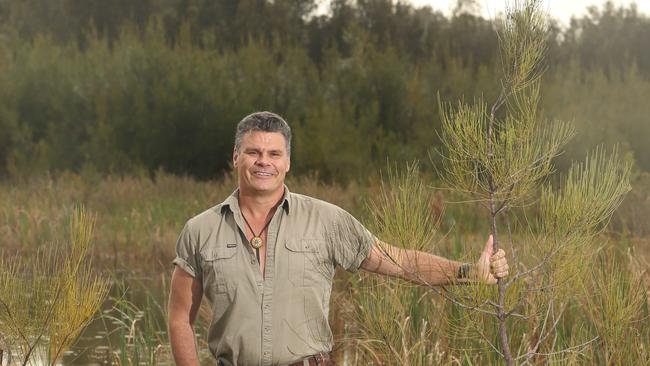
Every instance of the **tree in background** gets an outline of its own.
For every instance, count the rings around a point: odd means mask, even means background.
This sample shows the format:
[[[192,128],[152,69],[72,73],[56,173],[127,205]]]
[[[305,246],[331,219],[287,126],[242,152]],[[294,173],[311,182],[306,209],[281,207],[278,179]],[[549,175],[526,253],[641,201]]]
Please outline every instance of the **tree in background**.
[[[323,179],[341,182],[366,179],[388,156],[403,163],[428,154],[427,150],[440,144],[437,137],[441,124],[437,103],[431,103],[438,91],[446,100],[483,95],[488,101],[498,97],[499,85],[495,78],[498,65],[495,22],[476,15],[471,1],[461,1],[450,17],[426,7],[380,0],[333,1],[328,14],[313,16],[314,1],[252,1],[150,0],[135,3],[118,0],[107,10],[105,1],[49,0],[0,0],[0,177],[88,170],[108,174],[154,175],[156,170],[203,179],[221,178],[228,169],[232,130],[237,120],[253,110],[267,109],[282,113],[301,133],[296,134],[295,174],[319,171]],[[631,156],[642,171],[650,169],[648,103],[642,103],[649,87],[646,49],[638,44],[649,36],[648,18],[630,9],[608,7],[575,21],[566,32],[557,28],[547,39],[552,68],[540,92],[544,97],[544,109],[549,115],[575,119],[579,136],[565,153],[576,158],[602,140],[607,144],[620,136],[622,152]],[[344,164],[332,164],[329,158],[332,150],[346,157]],[[342,129],[353,143],[338,144]],[[610,116],[620,115],[620,123],[610,124]],[[563,172],[569,164],[557,164]]]

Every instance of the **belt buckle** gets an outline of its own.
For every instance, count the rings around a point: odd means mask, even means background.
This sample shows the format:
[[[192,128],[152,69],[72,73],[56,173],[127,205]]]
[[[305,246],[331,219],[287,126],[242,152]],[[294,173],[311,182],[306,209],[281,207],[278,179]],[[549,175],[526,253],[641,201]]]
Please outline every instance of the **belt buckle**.
[[[320,352],[313,357],[316,359],[316,364],[317,366],[326,365],[327,358],[324,356],[326,355],[321,352]]]

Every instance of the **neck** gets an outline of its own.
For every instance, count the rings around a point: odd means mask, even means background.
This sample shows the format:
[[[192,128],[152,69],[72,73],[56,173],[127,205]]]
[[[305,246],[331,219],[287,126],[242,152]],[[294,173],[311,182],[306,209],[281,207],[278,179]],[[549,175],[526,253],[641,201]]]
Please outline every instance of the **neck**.
[[[273,209],[281,202],[284,194],[284,186],[276,192],[264,195],[259,194],[259,192],[247,192],[240,189],[239,194],[239,205],[241,210],[247,212],[255,218],[265,218],[269,213]]]

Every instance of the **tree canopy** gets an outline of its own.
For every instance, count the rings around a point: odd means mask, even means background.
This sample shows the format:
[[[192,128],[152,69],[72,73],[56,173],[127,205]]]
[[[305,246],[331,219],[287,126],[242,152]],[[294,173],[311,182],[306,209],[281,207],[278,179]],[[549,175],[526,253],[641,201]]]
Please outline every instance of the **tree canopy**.
[[[272,110],[285,116],[295,131],[294,173],[319,172],[324,179],[342,180],[357,179],[374,170],[388,158],[399,161],[428,157],[439,144],[440,114],[436,100],[495,98],[499,63],[494,21],[477,16],[475,1],[461,1],[449,17],[433,9],[387,0],[332,1],[326,14],[317,15],[314,0],[145,0],[141,1],[1,0],[0,13],[0,176],[29,174],[33,172],[90,169],[105,173],[150,173],[158,169],[203,178],[216,178],[229,169],[234,126],[243,116],[255,110]],[[640,169],[650,171],[648,104],[644,102],[650,90],[650,49],[642,45],[650,36],[650,20],[633,6],[620,8],[608,3],[563,28],[554,23],[548,41],[547,59],[549,68],[542,92],[548,118],[574,119],[579,133],[567,149],[568,158],[581,158],[593,145],[619,143]]]

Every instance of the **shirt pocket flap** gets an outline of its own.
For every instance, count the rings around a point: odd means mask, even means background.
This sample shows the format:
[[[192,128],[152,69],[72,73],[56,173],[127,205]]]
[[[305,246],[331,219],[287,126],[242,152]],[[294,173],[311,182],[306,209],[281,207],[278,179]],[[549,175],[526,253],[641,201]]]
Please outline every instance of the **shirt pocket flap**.
[[[238,247],[236,244],[224,244],[215,248],[211,248],[204,250],[201,254],[205,261],[211,261],[219,259],[223,259],[232,258],[236,254]]]
[[[318,252],[320,247],[324,246],[324,241],[320,239],[291,239],[286,242],[286,248],[293,252]]]

